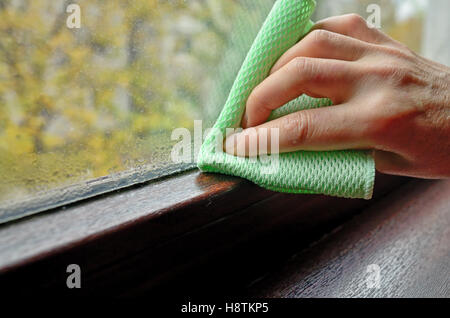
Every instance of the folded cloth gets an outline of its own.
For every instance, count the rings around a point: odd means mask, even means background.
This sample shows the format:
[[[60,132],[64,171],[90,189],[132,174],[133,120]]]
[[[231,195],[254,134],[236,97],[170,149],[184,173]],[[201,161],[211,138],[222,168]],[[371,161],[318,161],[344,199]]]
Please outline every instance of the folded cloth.
[[[275,191],[291,193],[323,194],[342,197],[371,199],[373,190],[375,174],[374,160],[368,152],[351,150],[339,151],[301,151],[279,154],[274,154],[258,158],[248,158],[232,156],[220,150],[224,138],[218,142],[217,135],[226,136],[227,128],[235,128],[239,127],[245,108],[246,102],[252,90],[266,78],[271,68],[281,55],[307,34],[313,25],[310,19],[315,7],[314,0],[277,0],[257,36],[241,67],[224,107],[216,122],[212,131],[205,139],[197,158],[197,165],[201,171],[227,174],[245,178],[265,188]],[[269,120],[304,109],[331,106],[331,101],[327,99],[317,99],[303,95],[273,112]]]

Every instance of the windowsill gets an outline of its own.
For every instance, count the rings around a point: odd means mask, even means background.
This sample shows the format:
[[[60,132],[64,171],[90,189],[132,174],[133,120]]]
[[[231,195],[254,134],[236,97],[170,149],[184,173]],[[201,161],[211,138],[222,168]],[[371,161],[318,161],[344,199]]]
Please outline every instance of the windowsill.
[[[156,169],[152,168],[141,167],[135,168],[97,178],[76,182],[70,185],[62,187],[57,187],[31,195],[25,199],[21,200],[16,200],[5,205],[0,208],[0,225],[12,221],[46,211],[101,195],[113,191],[112,189],[119,190],[128,188],[139,184],[146,183],[179,173],[194,168],[195,164],[186,164],[173,164],[166,167],[161,167]]]
[[[0,226],[0,285],[26,290],[44,286],[54,288],[65,287],[66,266],[73,263],[80,265],[89,288],[84,290],[90,292],[106,289],[119,292],[127,285],[127,291],[131,288],[149,289],[216,254],[247,241],[289,229],[302,230],[307,235],[313,228],[317,235],[322,231],[322,225],[335,226],[399,185],[405,182],[405,178],[378,176],[374,201],[351,200],[315,195],[293,195],[271,192],[242,179],[214,174],[203,174],[197,171],[190,171],[179,175],[86,200],[67,207],[59,208]]]
[[[373,204],[334,231],[311,246],[298,252],[257,282],[246,289],[246,294],[258,298],[435,298],[450,298],[450,237],[448,229],[450,228],[450,180],[425,180],[415,179],[401,186]],[[377,285],[371,284],[372,272],[379,270],[380,279]]]

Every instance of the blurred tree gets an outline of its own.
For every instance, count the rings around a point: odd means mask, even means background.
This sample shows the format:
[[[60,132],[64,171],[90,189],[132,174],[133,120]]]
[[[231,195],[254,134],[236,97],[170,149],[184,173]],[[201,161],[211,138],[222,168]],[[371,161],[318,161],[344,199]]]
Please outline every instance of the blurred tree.
[[[169,164],[170,132],[175,127],[193,127],[193,119],[201,119],[204,113],[205,101],[210,93],[211,83],[215,81],[217,65],[223,59],[236,16],[257,28],[267,12],[254,5],[253,11],[245,11],[252,0],[110,0],[0,0],[0,200],[13,200],[44,190],[141,166],[157,167]],[[81,29],[71,29],[66,26],[66,8],[73,2],[81,7]],[[273,0],[261,0],[265,10]],[[259,10],[259,19],[247,20]]]

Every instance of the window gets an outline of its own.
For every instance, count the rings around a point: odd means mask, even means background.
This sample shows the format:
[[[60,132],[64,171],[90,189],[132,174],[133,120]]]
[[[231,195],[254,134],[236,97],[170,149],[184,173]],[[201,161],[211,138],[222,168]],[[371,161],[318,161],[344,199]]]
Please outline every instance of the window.
[[[319,0],[315,14],[317,20],[325,17],[350,13],[356,13],[368,19],[374,11],[374,4],[380,11],[380,24],[381,30],[397,40],[405,44],[418,53],[422,53],[422,42],[424,30],[424,23],[429,0],[342,0],[338,1],[328,0]]]
[[[273,4],[273,0],[191,0],[187,1],[131,0],[91,0],[69,1],[39,0],[7,0],[0,3],[0,222],[135,183],[142,182],[190,167],[173,164],[170,158],[172,130],[179,127],[193,128],[194,118],[211,123],[218,113],[241,63],[262,22]],[[78,11],[68,6],[74,3],[78,4]]]
[[[175,141],[171,140],[171,130],[180,127],[193,128],[194,119],[203,119],[203,128],[210,127],[223,105],[235,76],[262,22],[275,0],[80,0],[76,1],[32,0],[0,0],[0,223],[26,215],[133,184],[143,182],[189,168],[194,165],[174,164],[170,158],[170,151]],[[430,32],[430,21],[434,20],[439,8],[431,7],[427,0],[319,0],[314,20],[333,15],[356,12],[366,17],[368,4],[378,4],[381,9],[381,28],[416,51],[433,57],[431,48],[442,48],[447,33],[443,32],[437,43],[430,43],[430,37],[422,36]]]

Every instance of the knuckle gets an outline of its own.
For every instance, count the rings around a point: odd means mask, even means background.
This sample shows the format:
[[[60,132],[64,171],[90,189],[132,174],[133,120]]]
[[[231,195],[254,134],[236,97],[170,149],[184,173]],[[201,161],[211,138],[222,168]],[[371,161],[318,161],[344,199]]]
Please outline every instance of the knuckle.
[[[294,58],[291,64],[292,70],[294,72],[297,74],[301,74],[310,73],[312,70],[312,64],[310,59],[309,58],[301,57],[297,57],[295,58]]]
[[[282,122],[282,126],[285,131],[287,135],[287,139],[290,146],[295,146],[303,143],[309,139],[311,130],[311,119],[309,113],[305,111],[301,111],[285,117]]]
[[[364,18],[358,14],[352,13],[344,16],[345,20],[345,24],[346,23],[348,27],[353,28],[357,28],[363,26],[367,27],[367,24]]]
[[[332,33],[328,31],[319,29],[317,30],[313,30],[308,36],[308,40],[312,42],[312,44],[319,45],[324,45],[328,43],[332,38]]]

